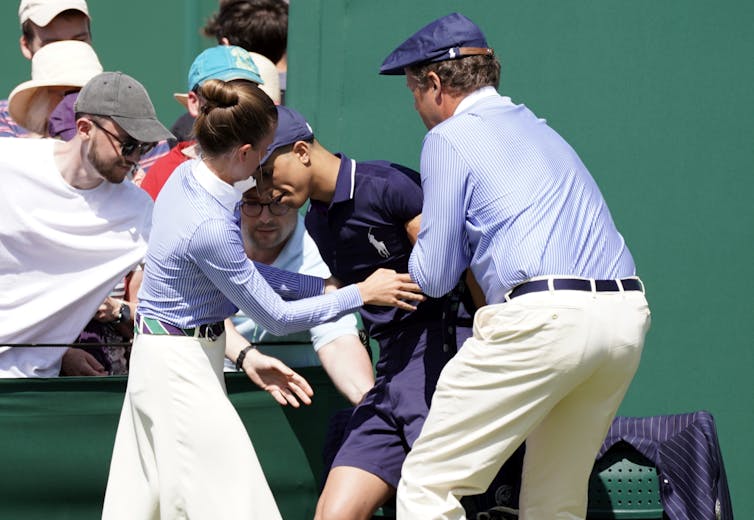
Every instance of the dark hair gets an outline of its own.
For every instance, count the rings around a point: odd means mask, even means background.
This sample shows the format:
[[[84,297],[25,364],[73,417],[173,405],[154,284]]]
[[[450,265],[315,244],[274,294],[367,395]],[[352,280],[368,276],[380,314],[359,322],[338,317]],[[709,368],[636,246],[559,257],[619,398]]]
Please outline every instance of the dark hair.
[[[409,72],[414,76],[420,89],[425,91],[428,86],[427,74],[434,71],[440,79],[444,88],[454,94],[467,94],[485,86],[492,86],[498,89],[500,76],[500,64],[495,56],[477,55],[452,60],[448,60],[432,63],[427,63],[408,67]]]
[[[91,40],[91,20],[83,12],[76,9],[69,9],[61,12],[53,18],[53,20],[59,17],[66,18],[71,18],[81,16],[87,17],[87,28]],[[34,27],[39,27],[30,20],[32,19],[28,19],[21,25],[22,36],[26,43],[30,44],[34,37]]]
[[[271,99],[255,83],[244,80],[225,81],[213,79],[207,81],[200,87],[199,92],[203,102],[200,112],[194,124],[194,133],[203,153],[209,156],[221,155],[240,145],[249,144],[256,148],[260,141],[275,127],[277,120],[277,110]]]
[[[287,44],[288,18],[288,4],[282,0],[238,0],[221,2],[219,10],[210,17],[203,29],[204,36],[215,37],[220,44],[222,38],[227,38],[230,44],[242,47],[247,51],[259,53],[276,63],[285,55]]]

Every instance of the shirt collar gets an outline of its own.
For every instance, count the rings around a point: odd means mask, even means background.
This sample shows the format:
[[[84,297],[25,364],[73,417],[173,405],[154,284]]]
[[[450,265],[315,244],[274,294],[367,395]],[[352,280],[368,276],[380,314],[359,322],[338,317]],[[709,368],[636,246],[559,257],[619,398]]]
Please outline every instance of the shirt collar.
[[[340,153],[334,154],[341,159],[339,170],[334,193],[330,206],[336,203],[347,201],[353,199],[355,184],[355,161]]]
[[[233,213],[241,198],[242,194],[232,186],[223,181],[212,172],[203,161],[198,160],[192,169],[192,173],[199,184],[222,205],[230,212]]]
[[[485,86],[467,95],[458,105],[455,110],[453,116],[457,115],[466,110],[482,99],[495,96],[501,97],[495,88],[491,86]],[[503,98],[506,99],[510,102],[510,98]]]
[[[305,226],[302,215],[300,213],[297,217],[296,225],[293,232],[273,263],[271,264],[275,267],[285,270],[291,270],[286,268],[291,262],[302,255],[302,247],[301,245],[304,241]]]

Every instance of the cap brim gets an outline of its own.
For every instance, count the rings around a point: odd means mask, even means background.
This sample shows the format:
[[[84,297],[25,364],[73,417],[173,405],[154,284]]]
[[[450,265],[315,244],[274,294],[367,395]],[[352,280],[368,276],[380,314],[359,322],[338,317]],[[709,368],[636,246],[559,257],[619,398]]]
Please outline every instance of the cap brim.
[[[287,146],[292,145],[300,141],[308,141],[314,138],[312,134],[311,136],[302,137],[298,137],[294,139],[289,142],[273,142],[270,146],[265,154],[260,161],[260,165],[266,164],[269,159],[274,155],[276,151],[282,148]]]
[[[175,136],[160,122],[154,118],[130,118],[114,115],[109,117],[113,120],[130,136],[138,141],[151,143],[169,139],[175,139]]]
[[[31,21],[36,25],[40,27],[45,27],[50,24],[51,21],[61,13],[68,10],[75,10],[80,12],[88,18],[90,18],[89,14],[78,6],[62,4],[60,5],[56,5],[43,9],[37,9],[34,14],[25,18]],[[25,20],[21,20],[22,25]]]
[[[188,94],[184,93],[174,93],[173,96],[176,101],[181,104],[184,108],[188,109]]]
[[[381,69],[379,72],[380,75],[405,75],[405,69],[404,65],[399,67],[385,69]]]
[[[275,152],[277,149],[286,145],[280,145],[272,149],[268,149],[266,153],[262,158],[260,161],[260,165],[265,165],[270,158]]]

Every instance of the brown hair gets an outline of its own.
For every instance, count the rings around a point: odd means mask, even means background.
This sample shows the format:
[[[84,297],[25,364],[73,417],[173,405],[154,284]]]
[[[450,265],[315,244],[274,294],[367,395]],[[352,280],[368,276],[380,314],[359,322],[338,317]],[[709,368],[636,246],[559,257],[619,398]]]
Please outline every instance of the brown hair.
[[[221,155],[240,145],[249,144],[256,148],[259,142],[275,127],[277,120],[277,110],[271,99],[255,83],[244,80],[225,81],[214,79],[206,81],[197,91],[203,103],[194,125],[193,131],[203,153],[210,156]]]
[[[410,73],[414,76],[420,89],[425,90],[429,87],[427,76],[429,72],[435,72],[440,79],[444,88],[454,94],[467,94],[486,86],[492,86],[498,89],[500,76],[500,64],[495,56],[483,55],[476,55],[457,59],[417,65],[407,67]]]
[[[210,17],[203,29],[204,35],[211,38],[215,37],[220,44],[223,37],[227,38],[229,43],[243,48],[248,51],[258,53],[277,63],[285,55],[287,44],[288,20],[288,4],[282,0],[243,0],[229,1],[220,1],[220,10]]]

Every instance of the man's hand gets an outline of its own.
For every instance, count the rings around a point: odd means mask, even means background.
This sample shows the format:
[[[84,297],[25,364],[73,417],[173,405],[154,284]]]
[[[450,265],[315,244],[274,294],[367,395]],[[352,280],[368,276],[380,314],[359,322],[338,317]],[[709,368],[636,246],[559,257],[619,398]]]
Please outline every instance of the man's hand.
[[[72,348],[68,348],[62,358],[61,371],[61,376],[107,376],[107,372],[101,364],[89,353],[82,349]]]
[[[422,295],[420,287],[412,281],[408,273],[399,273],[390,269],[380,268],[362,282],[357,284],[363,300],[365,304],[371,304],[383,306],[392,306],[411,311],[416,310],[416,305],[412,305],[405,300],[417,302],[425,301],[426,297]]]
[[[107,297],[97,310],[95,314],[94,319],[100,322],[107,323],[117,320],[120,314],[120,306],[122,301],[111,297]]]
[[[282,405],[289,404],[296,408],[300,407],[300,402],[307,405],[311,404],[311,397],[314,391],[305,379],[276,358],[262,354],[257,349],[251,349],[243,362],[243,368],[249,378],[262,389],[270,393],[277,402]]]

